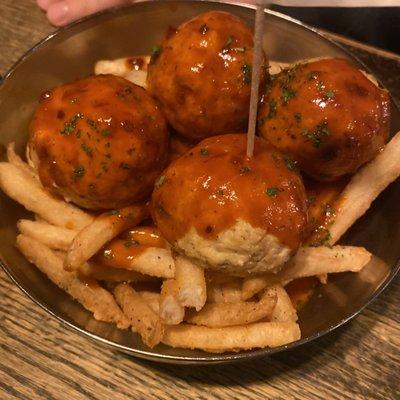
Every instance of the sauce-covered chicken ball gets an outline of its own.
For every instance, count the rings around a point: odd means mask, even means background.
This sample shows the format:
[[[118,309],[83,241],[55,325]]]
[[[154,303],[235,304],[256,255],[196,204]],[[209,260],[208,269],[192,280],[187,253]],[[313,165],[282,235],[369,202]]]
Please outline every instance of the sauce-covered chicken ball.
[[[212,137],[203,141],[183,156],[172,163],[157,180],[152,198],[152,216],[162,234],[177,252],[184,254],[206,268],[219,269],[235,275],[277,270],[300,245],[307,220],[306,195],[302,180],[283,156],[262,139],[256,139],[254,157],[250,159],[246,157],[246,135],[232,135]]]
[[[168,134],[165,120],[155,102],[145,90],[124,79],[110,75],[91,76],[56,88],[43,94],[30,127],[30,138],[28,146],[28,154],[38,170],[43,185],[80,206],[91,209],[105,209],[121,207],[144,199],[151,193],[155,179],[163,169],[168,155]]]
[[[184,24],[166,38],[160,47],[155,47],[148,71],[148,86],[153,95],[159,100],[168,121],[176,131],[190,139],[198,141],[213,135],[246,131],[249,108],[251,76],[251,68],[253,53],[253,33],[239,18],[224,12],[210,12],[201,15]]]
[[[389,131],[390,102],[388,93],[375,85],[360,71],[344,59],[326,59],[297,65],[282,72],[273,79],[262,103],[259,116],[259,134],[279,149],[289,154],[298,161],[301,169],[316,179],[330,181],[355,172],[361,166],[375,157],[387,140]]]

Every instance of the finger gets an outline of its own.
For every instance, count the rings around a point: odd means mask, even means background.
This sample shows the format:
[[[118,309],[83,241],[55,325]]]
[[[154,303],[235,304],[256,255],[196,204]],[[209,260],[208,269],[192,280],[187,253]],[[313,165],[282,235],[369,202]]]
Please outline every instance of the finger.
[[[132,0],[88,0],[84,1],[80,0],[63,0],[50,5],[47,11],[47,17],[52,24],[59,26],[65,25],[80,18],[94,13],[111,7],[126,4],[133,2]]]
[[[43,10],[47,10],[49,7],[51,5],[60,1],[61,0],[37,0],[37,3],[39,7]]]

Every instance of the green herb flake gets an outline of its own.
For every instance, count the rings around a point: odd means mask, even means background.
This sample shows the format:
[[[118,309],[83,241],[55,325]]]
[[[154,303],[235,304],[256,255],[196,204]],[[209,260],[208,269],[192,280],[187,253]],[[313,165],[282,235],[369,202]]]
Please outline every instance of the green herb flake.
[[[120,211],[116,209],[112,209],[114,210],[110,210],[108,213],[108,215],[118,216],[120,215]]]
[[[82,150],[89,156],[87,157],[93,157],[93,149],[85,144],[83,142],[81,145]]]
[[[277,111],[277,105],[276,101],[272,99],[271,101],[270,99],[269,106],[268,119],[270,119],[276,117]]]
[[[82,178],[85,172],[85,168],[81,165],[74,169],[74,175],[75,179],[77,179]]]
[[[325,97],[328,99],[334,99],[335,97],[335,93],[331,90],[326,92],[325,93]]]
[[[125,163],[122,163],[118,166],[122,169],[126,169],[127,170],[131,169],[131,166],[129,164]]]
[[[109,128],[105,128],[101,130],[101,135],[104,137],[109,137],[112,133],[112,132]]]
[[[280,189],[276,187],[269,187],[271,188],[267,188],[265,192],[269,197],[277,197],[278,193],[279,193]]]
[[[291,99],[295,97],[297,93],[294,89],[293,89],[289,87],[285,86],[282,88],[281,99],[283,104],[287,104],[289,101]]]
[[[158,45],[152,47],[152,53],[150,61],[151,64],[155,62],[158,59],[161,54],[163,50],[162,46]]]
[[[335,210],[331,205],[327,204],[323,204],[321,207],[323,208],[327,217],[329,217],[334,216],[336,212],[335,211]]]
[[[63,129],[59,132],[63,135],[68,135],[75,131],[78,119],[79,119],[83,118],[83,114],[79,113],[76,114],[70,118],[70,120],[65,123]]]
[[[229,36],[224,46],[224,49],[226,49],[230,48],[231,44],[232,44],[234,39],[233,38],[232,36]]]
[[[246,85],[250,85],[252,80],[252,69],[251,65],[247,64],[244,64],[242,68],[243,76],[243,80]]]
[[[86,121],[89,126],[92,130],[97,132],[98,130],[98,126],[97,122],[91,119],[86,119]]]
[[[305,129],[303,130],[302,135],[308,139],[312,144],[315,148],[320,148],[321,145],[324,138],[330,135],[330,133],[327,126],[327,122],[322,122],[324,123],[319,124],[314,131],[309,131],[311,130]]]
[[[323,82],[321,81],[320,80],[317,84],[317,90],[321,92],[324,88],[325,86]]]
[[[298,169],[297,162],[288,156],[286,155],[285,154],[284,159],[285,163],[288,169],[292,171],[297,171]]]
[[[161,175],[156,181],[155,183],[155,187],[158,189],[164,184],[166,179],[165,175]]]
[[[204,35],[206,34],[209,29],[210,28],[206,25],[208,24],[205,24],[201,25],[200,29],[200,33]]]
[[[231,49],[234,51],[239,53],[243,53],[246,52],[247,48],[245,47],[236,47]]]
[[[109,250],[104,250],[103,253],[103,257],[109,260],[112,260],[114,258],[114,254],[113,251],[108,249]]]
[[[203,156],[208,156],[209,154],[209,150],[205,148],[201,148],[203,149],[200,149],[200,154]]]

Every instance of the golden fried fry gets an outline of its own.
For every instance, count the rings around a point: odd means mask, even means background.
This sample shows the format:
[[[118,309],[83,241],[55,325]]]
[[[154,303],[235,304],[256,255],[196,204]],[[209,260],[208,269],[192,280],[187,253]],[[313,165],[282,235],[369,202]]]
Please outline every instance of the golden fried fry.
[[[124,313],[140,335],[144,343],[148,346],[152,348],[160,342],[164,333],[164,329],[159,317],[151,308],[140,294],[127,284],[119,284],[114,290],[114,294],[117,301]]]
[[[236,303],[242,301],[242,285],[243,279],[239,278],[235,278],[234,280],[229,280],[225,283],[207,283],[207,302],[212,303]]]
[[[179,301],[178,296],[178,285],[176,279],[168,279],[163,282],[161,291],[160,300],[160,311],[159,313],[162,320],[166,325],[176,325],[183,321],[185,310]]]
[[[178,286],[178,297],[181,304],[186,307],[193,307],[198,311],[204,306],[207,296],[206,285],[204,273],[204,269],[196,265],[187,258],[182,256],[177,256],[175,260],[175,276]]]
[[[64,268],[70,271],[77,269],[99,251],[101,247],[122,232],[136,225],[148,216],[148,211],[146,205],[134,205],[118,211],[105,213],[96,218],[93,222],[81,231],[74,239],[65,259]]]
[[[270,321],[275,322],[297,322],[298,318],[296,310],[293,305],[289,296],[286,291],[282,286],[278,284],[267,288],[263,296],[269,296],[276,297],[277,300],[276,305],[270,317]]]
[[[175,347],[194,349],[199,349],[219,353],[230,351],[235,352],[242,350],[247,350],[256,348],[275,347],[287,344],[300,339],[301,336],[299,326],[294,322],[264,322],[238,326],[219,328],[210,328],[203,326],[197,326],[186,324],[182,324],[175,326],[166,326],[164,336],[162,342],[170,346]]]
[[[1,162],[0,165],[0,188],[10,197],[22,205],[28,210],[37,213],[41,218],[54,225],[70,229],[77,230],[82,229],[93,221],[93,217],[74,206],[61,200],[57,199],[50,194],[30,175],[18,167],[10,163]]]
[[[200,312],[189,311],[185,317],[185,321],[191,324],[206,326],[212,328],[249,324],[271,316],[277,302],[277,298],[276,294],[268,293],[269,294],[264,296],[257,302],[218,303],[206,303]]]
[[[17,226],[20,232],[38,241],[52,249],[58,250],[62,250],[66,251],[70,246],[75,236],[77,235],[78,231],[76,231],[65,228],[52,225],[44,221],[38,221],[24,220],[22,219],[18,221]]]
[[[63,269],[63,263],[62,259],[46,246],[36,240],[25,235],[19,235],[17,238],[17,247],[25,256],[28,260],[37,266],[39,270],[45,274],[51,281],[64,290],[87,309],[92,312],[96,320],[116,323],[119,328],[126,329],[129,325],[128,321],[110,293],[99,285],[96,280],[87,281],[83,281],[79,279],[75,272],[68,272]]]
[[[14,142],[7,144],[7,158],[9,162],[26,173],[29,176],[38,181],[39,181],[39,178],[37,172],[27,163],[22,160],[19,155],[16,154],[15,149],[15,144]]]

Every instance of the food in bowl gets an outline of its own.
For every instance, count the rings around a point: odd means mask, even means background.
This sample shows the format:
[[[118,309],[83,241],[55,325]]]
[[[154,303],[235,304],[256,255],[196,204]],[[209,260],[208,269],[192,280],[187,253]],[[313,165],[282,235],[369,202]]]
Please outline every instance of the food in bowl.
[[[162,343],[170,346],[221,352],[280,346],[299,340],[301,334],[297,320],[295,288],[300,286],[305,299],[318,281],[325,282],[329,273],[360,272],[373,256],[365,248],[336,244],[349,227],[362,215],[385,187],[399,176],[400,135],[396,135],[386,144],[388,110],[385,105],[387,94],[383,89],[368,87],[368,93],[382,100],[374,103],[383,117],[376,126],[383,131],[365,160],[351,166],[342,180],[320,183],[306,176],[313,175],[301,158],[305,144],[312,146],[311,137],[301,135],[300,152],[285,149],[271,131],[260,125],[260,137],[255,140],[255,157],[246,159],[244,127],[232,128],[222,115],[201,127],[194,122],[178,129],[173,123],[180,113],[186,118],[189,113],[177,103],[171,114],[166,111],[162,91],[137,87],[151,87],[151,70],[163,56],[156,49],[149,67],[148,56],[98,62],[95,68],[97,76],[85,78],[51,90],[55,100],[48,98],[38,106],[28,145],[30,165],[21,159],[10,143],[7,162],[0,163],[0,186],[5,193],[35,214],[35,220],[19,220],[16,244],[21,252],[51,280],[93,313],[95,319],[116,324],[119,329],[133,329],[150,348]],[[214,27],[204,14],[193,21],[208,21],[202,32],[196,32],[204,44],[212,41],[213,57],[242,59],[247,50],[221,47],[242,40],[243,27],[237,31],[223,28],[224,18],[228,28],[237,18],[218,13],[218,24]],[[99,175],[98,197],[89,188],[93,183],[73,174],[78,165],[83,165],[87,180],[102,172],[101,163],[104,157],[110,160],[112,175]],[[274,62],[273,83],[308,65],[303,61],[298,65],[280,66]],[[201,107],[212,107],[213,94],[202,93],[197,98],[184,94],[183,101],[196,100]],[[285,116],[290,110],[290,101],[275,110],[284,130]],[[83,86],[78,101],[83,113],[65,93]],[[337,145],[337,160],[348,157],[347,148]],[[174,56],[167,65],[173,69],[181,60]],[[210,125],[230,127],[222,132],[210,129]],[[326,69],[323,82],[330,82],[330,68]],[[243,84],[243,70],[236,77],[241,88]],[[129,116],[130,129],[124,129],[125,115]],[[307,112],[311,124],[319,116]],[[324,166],[310,157],[316,169]],[[183,36],[178,38],[180,47],[186,44]],[[133,141],[137,152],[129,154]],[[341,172],[332,174],[331,179],[341,177]],[[211,79],[199,70],[200,78]],[[102,129],[113,131],[103,137]],[[346,98],[347,104],[353,104],[354,98]],[[106,142],[116,150],[108,152]],[[125,161],[131,168],[119,168]],[[334,59],[329,65],[344,63]],[[306,101],[302,108],[313,106]],[[231,100],[221,96],[222,103]],[[272,135],[268,142],[263,135]],[[154,112],[155,119],[146,116]]]

